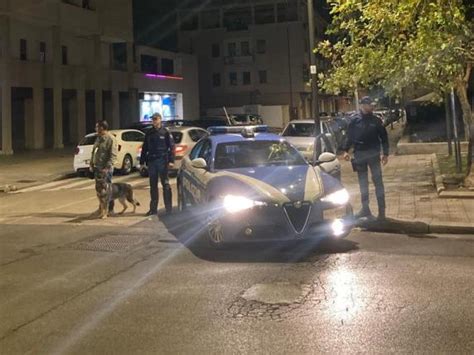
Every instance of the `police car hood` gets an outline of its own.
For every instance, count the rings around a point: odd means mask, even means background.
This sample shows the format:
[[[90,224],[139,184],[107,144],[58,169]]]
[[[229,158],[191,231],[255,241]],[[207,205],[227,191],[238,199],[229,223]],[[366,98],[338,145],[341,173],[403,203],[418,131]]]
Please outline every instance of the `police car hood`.
[[[302,165],[300,166],[271,166],[231,169],[223,171],[219,174],[226,182],[222,181],[221,187],[225,187],[229,193],[236,193],[243,194],[251,198],[280,203],[299,201],[314,201],[322,196],[324,192],[322,180],[318,171],[310,165]]]

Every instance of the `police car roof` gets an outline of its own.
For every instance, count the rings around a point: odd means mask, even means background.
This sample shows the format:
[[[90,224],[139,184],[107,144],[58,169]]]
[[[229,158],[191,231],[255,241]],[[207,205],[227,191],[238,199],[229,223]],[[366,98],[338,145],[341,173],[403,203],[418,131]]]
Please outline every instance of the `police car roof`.
[[[278,141],[282,139],[282,137],[278,135],[270,133],[257,133],[252,137],[245,137],[241,134],[233,133],[228,133],[230,134],[225,134],[213,135],[209,137],[213,142],[217,144],[222,143],[236,142],[247,141],[269,141],[267,140],[274,141]]]

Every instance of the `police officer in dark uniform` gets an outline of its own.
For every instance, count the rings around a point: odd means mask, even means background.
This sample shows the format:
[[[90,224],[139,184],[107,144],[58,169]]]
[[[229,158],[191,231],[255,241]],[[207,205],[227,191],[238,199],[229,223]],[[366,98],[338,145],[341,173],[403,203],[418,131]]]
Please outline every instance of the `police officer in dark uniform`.
[[[352,116],[348,127],[347,138],[344,148],[344,159],[351,160],[349,150],[354,147],[354,158],[352,159],[353,167],[358,175],[361,197],[362,209],[354,216],[357,218],[368,217],[372,216],[369,206],[369,191],[368,170],[370,167],[373,183],[374,183],[379,212],[378,217],[379,220],[384,220],[386,207],[385,202],[385,194],[383,181],[381,164],[386,165],[388,161],[389,149],[389,145],[387,132],[380,119],[373,114],[373,101],[369,96],[362,98],[360,105],[360,111]]]
[[[174,167],[174,143],[173,138],[169,131],[162,125],[162,117],[159,113],[155,113],[152,117],[153,127],[146,133],[139,165],[143,166],[146,162],[148,169],[150,185],[150,208],[146,215],[147,216],[157,215],[159,197],[158,190],[158,179],[160,179],[163,189],[163,195],[166,212],[171,214],[172,208],[172,195],[168,175],[168,169]]]

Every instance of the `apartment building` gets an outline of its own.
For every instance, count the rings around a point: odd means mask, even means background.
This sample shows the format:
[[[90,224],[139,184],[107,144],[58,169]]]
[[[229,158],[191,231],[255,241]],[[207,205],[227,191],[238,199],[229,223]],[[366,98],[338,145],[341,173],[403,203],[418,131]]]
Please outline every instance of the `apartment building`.
[[[0,0],[0,22],[1,144],[0,154],[11,154],[15,150],[51,148],[59,148],[67,144],[75,144],[86,134],[94,130],[95,122],[101,119],[107,119],[113,128],[123,127],[138,120],[148,118],[153,111],[161,111],[166,118],[198,117],[199,111],[197,60],[193,55],[175,53],[134,45],[133,32],[132,0]]]
[[[195,53],[199,60],[199,81],[202,110],[225,106],[266,105],[283,105],[288,106],[291,118],[305,118],[310,116],[311,94],[309,67],[309,42],[306,0],[250,0],[246,1],[226,0],[195,1],[193,6],[186,2],[186,7],[178,10],[179,40],[179,49],[184,52]],[[320,110],[330,112],[339,110],[345,103],[343,99],[330,96],[320,96]],[[321,38],[328,23],[316,12],[316,37]],[[318,58],[318,66],[320,70],[326,67],[326,63]]]

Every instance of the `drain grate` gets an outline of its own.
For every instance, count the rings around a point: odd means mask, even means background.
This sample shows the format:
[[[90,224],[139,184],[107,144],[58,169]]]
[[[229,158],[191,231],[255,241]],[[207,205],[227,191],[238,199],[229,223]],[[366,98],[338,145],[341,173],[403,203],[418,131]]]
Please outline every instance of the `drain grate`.
[[[81,241],[68,246],[67,249],[78,250],[90,251],[109,252],[115,252],[126,251],[142,243],[143,239],[141,236],[131,235],[107,235],[91,240]]]

